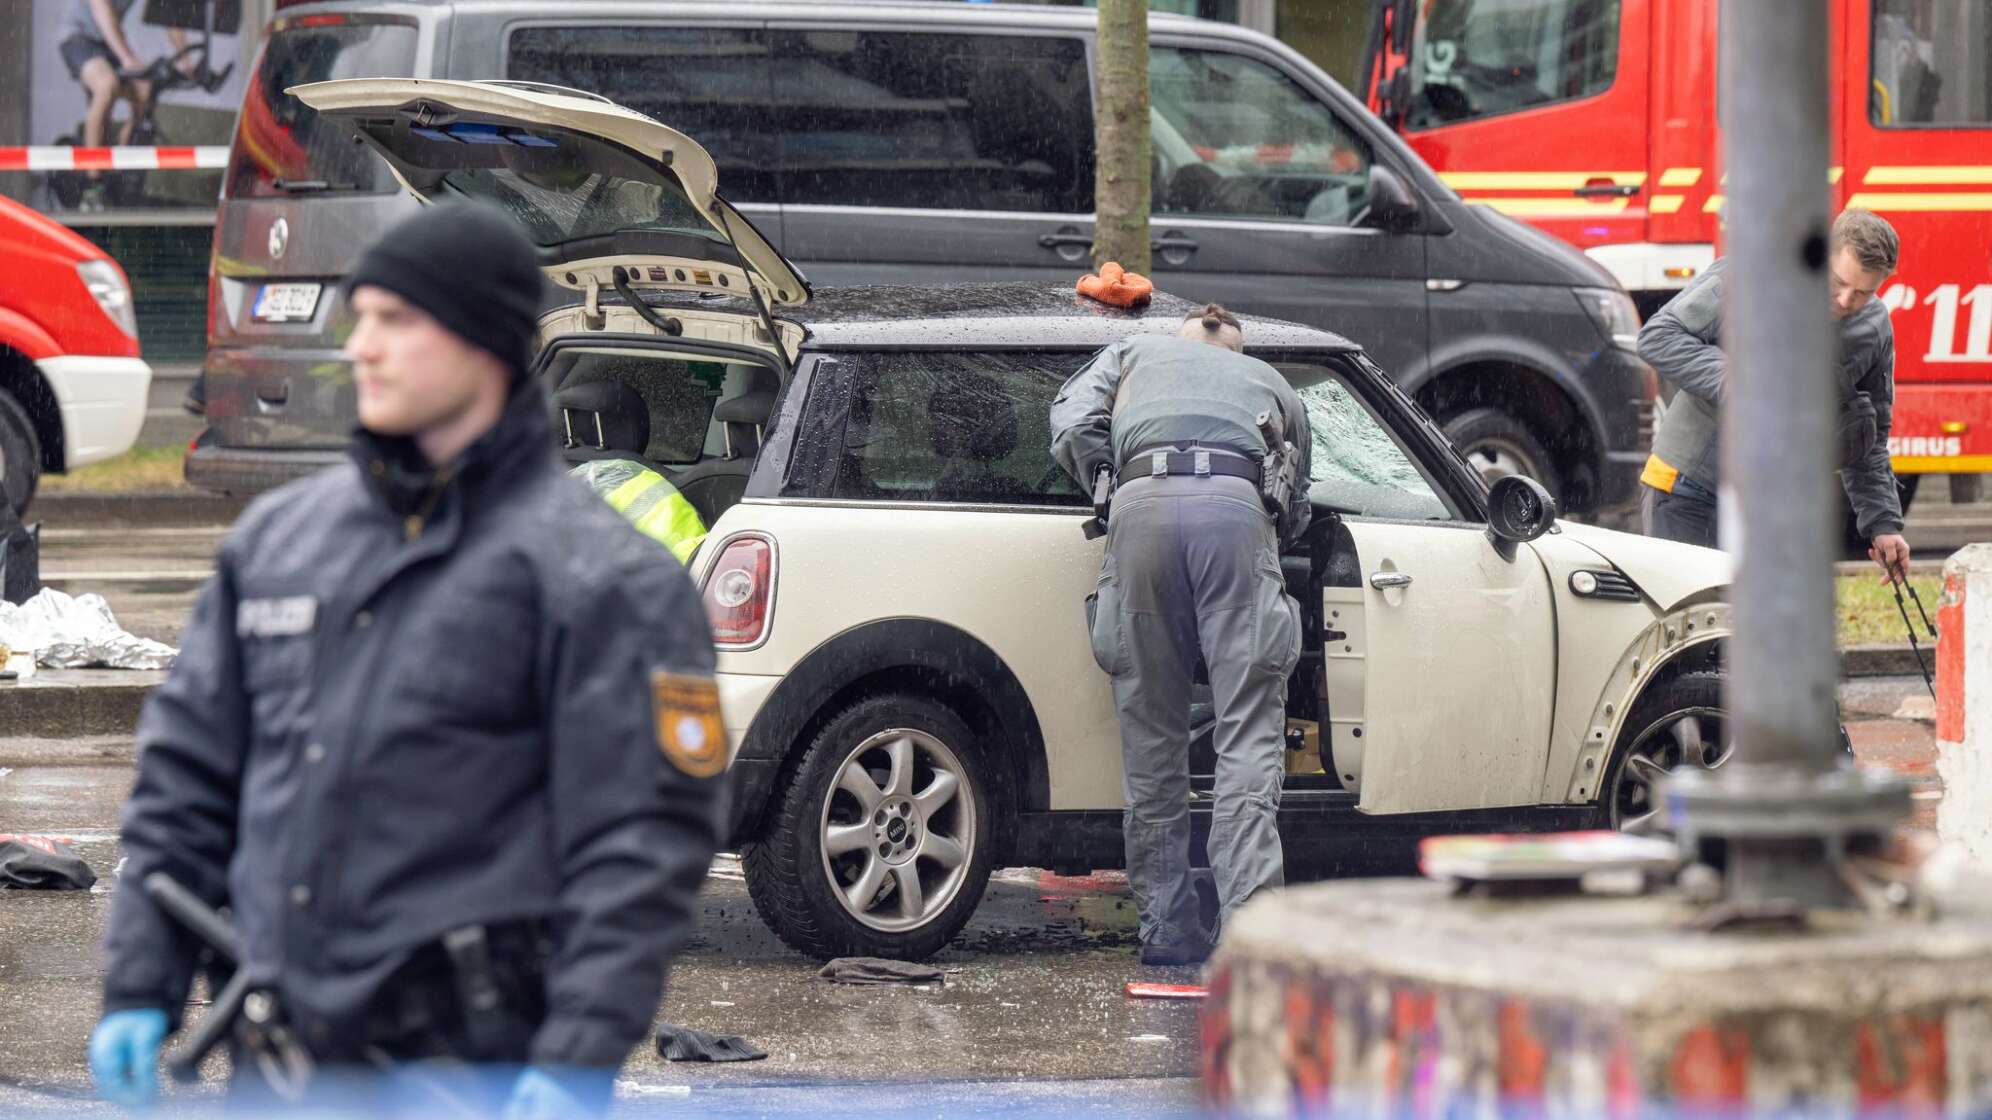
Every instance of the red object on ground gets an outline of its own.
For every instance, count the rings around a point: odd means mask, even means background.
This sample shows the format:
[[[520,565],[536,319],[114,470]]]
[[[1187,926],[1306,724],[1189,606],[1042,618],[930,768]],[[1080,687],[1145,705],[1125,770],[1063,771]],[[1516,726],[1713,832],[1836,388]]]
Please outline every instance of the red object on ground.
[[[1209,992],[1204,985],[1193,985],[1135,982],[1130,982],[1125,985],[1125,994],[1130,998],[1190,1000],[1204,999]]]
[[[1099,274],[1087,274],[1077,282],[1076,289],[1079,294],[1111,305],[1130,308],[1147,304],[1153,296],[1154,284],[1145,276],[1125,271],[1119,263],[1110,261],[1101,265]]]

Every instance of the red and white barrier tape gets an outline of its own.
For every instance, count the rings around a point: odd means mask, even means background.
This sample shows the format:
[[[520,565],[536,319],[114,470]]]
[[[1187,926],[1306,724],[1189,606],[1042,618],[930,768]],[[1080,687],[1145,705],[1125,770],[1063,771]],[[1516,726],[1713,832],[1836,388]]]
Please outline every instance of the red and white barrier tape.
[[[175,147],[127,146],[103,147],[48,146],[0,146],[0,171],[202,170],[226,168],[229,150],[226,146]]]

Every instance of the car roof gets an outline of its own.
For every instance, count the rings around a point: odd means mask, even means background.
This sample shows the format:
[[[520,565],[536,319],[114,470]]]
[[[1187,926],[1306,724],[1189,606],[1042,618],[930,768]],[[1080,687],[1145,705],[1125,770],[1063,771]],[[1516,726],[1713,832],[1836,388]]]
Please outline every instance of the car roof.
[[[805,326],[809,349],[890,348],[894,349],[974,347],[1091,350],[1113,344],[1137,333],[1171,334],[1202,305],[1159,291],[1144,309],[1120,309],[1080,296],[1068,286],[1024,283],[989,283],[936,286],[876,286],[815,288],[808,303],[782,316]],[[1331,332],[1275,319],[1240,314],[1248,350],[1360,351],[1359,345]]]

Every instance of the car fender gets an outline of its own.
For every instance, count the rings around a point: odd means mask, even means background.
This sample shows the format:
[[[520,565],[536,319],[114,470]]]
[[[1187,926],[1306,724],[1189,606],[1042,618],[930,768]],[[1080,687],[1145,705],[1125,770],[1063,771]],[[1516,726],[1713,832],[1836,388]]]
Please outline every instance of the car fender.
[[[1653,621],[1621,656],[1597,701],[1579,747],[1565,771],[1561,801],[1577,804],[1598,799],[1611,762],[1611,752],[1624,730],[1628,714],[1647,687],[1687,656],[1709,652],[1733,632],[1731,609],[1727,602],[1713,601],[1679,608]]]
[[[960,713],[973,725],[986,717],[999,748],[1012,753],[1018,778],[1015,807],[1024,810],[1049,808],[1049,780],[1044,738],[1030,699],[1014,674],[988,646],[964,630],[932,619],[903,617],[872,621],[838,633],[814,648],[787,671],[755,715],[741,742],[738,759],[783,764],[820,719],[846,698],[854,699],[885,678],[909,673],[925,678],[921,684],[940,698],[971,691],[980,698],[983,711]],[[737,805],[735,819],[749,822],[759,817],[762,805]]]
[[[1585,546],[1630,578],[1661,612],[1671,612],[1691,602],[1723,594],[1734,579],[1734,558],[1717,550],[1574,523],[1560,523],[1561,536]]]
[[[1728,607],[1719,596],[1727,581],[1727,558],[1718,553],[1565,523],[1530,546],[1542,560],[1556,603],[1557,689],[1550,745],[1539,791],[1543,803],[1584,802],[1595,796],[1624,713],[1656,673],[1689,651],[1728,636]],[[1577,594],[1571,581],[1580,570],[1632,580],[1635,597]],[[1689,554],[1672,558],[1682,572],[1667,572],[1657,559],[1673,548]],[[1649,543],[1668,547],[1649,551]]]

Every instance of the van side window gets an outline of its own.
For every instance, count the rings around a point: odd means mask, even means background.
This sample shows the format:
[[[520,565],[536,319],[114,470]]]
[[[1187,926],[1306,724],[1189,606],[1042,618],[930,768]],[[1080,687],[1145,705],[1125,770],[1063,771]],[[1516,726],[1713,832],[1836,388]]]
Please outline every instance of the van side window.
[[[1159,213],[1310,222],[1334,226],[1357,225],[1367,205],[1370,157],[1367,147],[1344,128],[1327,107],[1277,69],[1256,60],[1222,52],[1158,48],[1151,53],[1151,127],[1154,157],[1154,209]]]
[[[1431,0],[1423,6],[1415,26],[1409,66],[1410,94],[1405,127],[1416,129],[1493,116],[1601,94],[1613,85],[1620,46],[1620,0]]]
[[[724,195],[735,203],[776,203],[776,135],[766,116],[774,68],[766,36],[758,30],[706,27],[670,27],[623,23],[615,26],[527,27],[515,30],[509,39],[507,78],[543,82],[594,92],[684,132],[713,155]]]
[[[1992,124],[1992,0],[1875,0],[1872,14],[1870,120],[1879,127],[1985,127]]]
[[[1091,212],[1094,155],[1089,73],[1083,43],[1073,38],[812,30],[780,32],[774,96],[782,150],[784,204],[1073,213]]]
[[[870,356],[854,374],[834,492],[837,498],[1028,505],[1086,505],[1090,500],[1050,456],[1049,408],[1063,382],[1088,359],[1083,353],[1040,354],[915,352]]]

